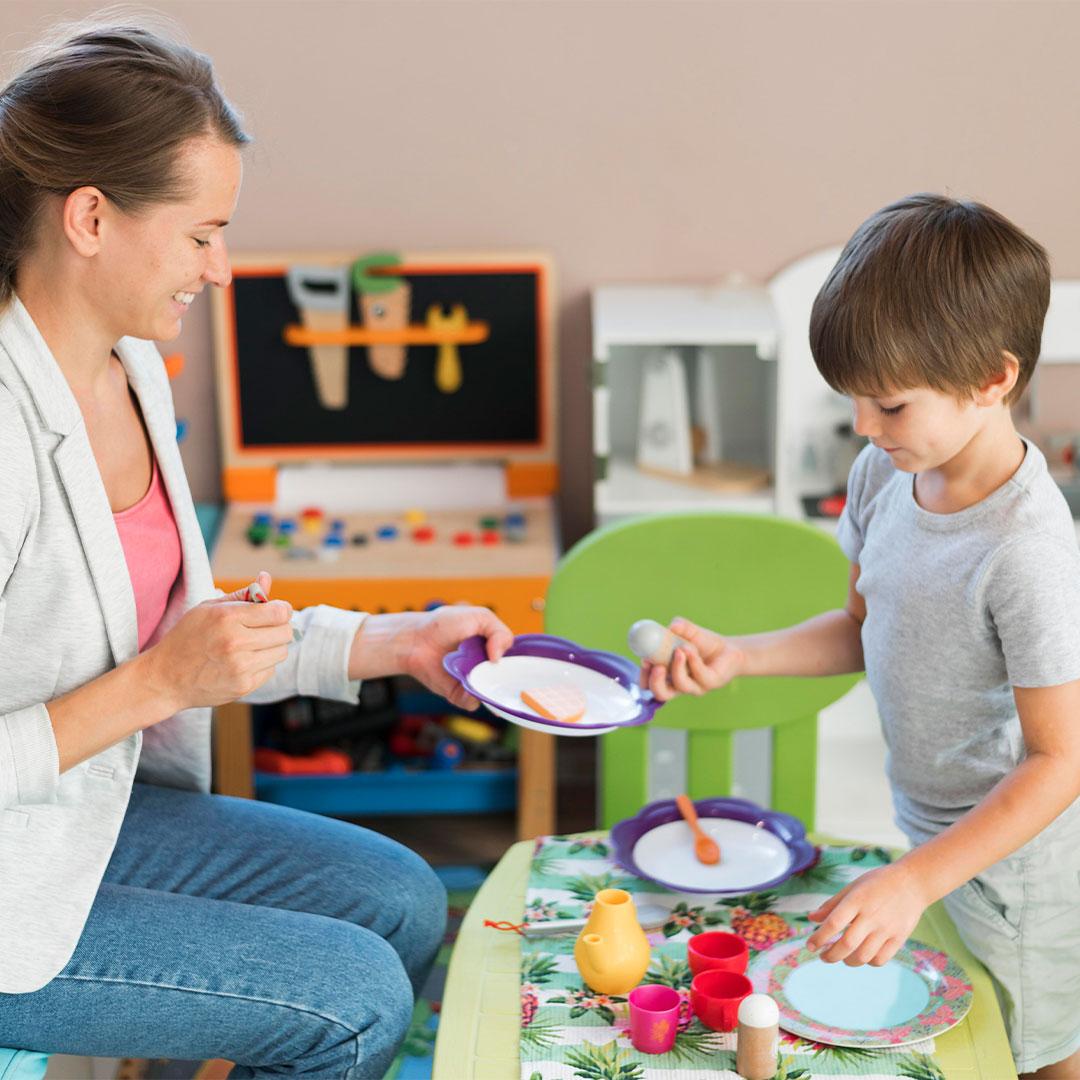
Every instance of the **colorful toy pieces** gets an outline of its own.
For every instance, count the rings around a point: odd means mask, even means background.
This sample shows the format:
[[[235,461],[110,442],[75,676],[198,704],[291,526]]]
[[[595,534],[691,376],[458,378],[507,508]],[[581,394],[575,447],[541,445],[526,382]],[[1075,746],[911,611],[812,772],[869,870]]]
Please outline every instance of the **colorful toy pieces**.
[[[641,1052],[661,1055],[673,1047],[683,1000],[675,989],[658,985],[638,986],[651,961],[650,943],[638,919],[632,894],[620,889],[604,889],[595,894],[593,909],[575,944],[574,958],[581,977],[590,989],[602,995],[628,995],[631,1043]],[[776,1004],[766,995],[753,995],[753,986],[746,974],[748,950],[745,940],[732,933],[714,932],[691,939],[687,949],[692,972],[691,1009],[703,1025],[717,1031],[732,1031],[739,1025],[739,1074],[754,1080],[764,1080],[774,1073],[778,1014]],[[694,948],[699,939],[707,939],[699,950]]]
[[[317,558],[327,561],[336,561],[346,548],[367,547],[372,539],[385,542],[401,541],[422,545],[439,545],[463,548],[524,544],[528,539],[528,518],[524,512],[516,511],[500,514],[483,514],[462,528],[461,514],[455,515],[452,528],[445,516],[433,520],[422,509],[411,509],[393,520],[370,523],[364,528],[351,527],[349,518],[331,516],[319,507],[311,506],[303,509],[297,515],[276,517],[267,511],[256,512],[243,532],[247,542],[254,547],[270,546],[281,549],[285,558]]]

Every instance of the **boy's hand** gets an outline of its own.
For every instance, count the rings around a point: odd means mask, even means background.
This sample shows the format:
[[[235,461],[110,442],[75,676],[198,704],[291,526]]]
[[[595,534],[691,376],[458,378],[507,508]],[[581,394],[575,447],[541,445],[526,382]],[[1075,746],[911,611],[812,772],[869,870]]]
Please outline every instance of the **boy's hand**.
[[[810,919],[821,924],[808,940],[807,947],[813,950],[821,949],[821,959],[826,962],[844,961],[850,967],[868,963],[874,966],[882,966],[890,960],[909,937],[931,900],[923,891],[922,884],[904,862],[900,862],[868,871],[808,915]]]
[[[692,648],[679,647],[675,650],[670,665],[661,665],[643,662],[640,677],[641,686],[650,690],[658,701],[665,702],[680,694],[702,695],[706,692],[723,686],[744,671],[745,653],[735,645],[733,641],[683,619],[675,619],[670,625],[671,631],[688,642]]]

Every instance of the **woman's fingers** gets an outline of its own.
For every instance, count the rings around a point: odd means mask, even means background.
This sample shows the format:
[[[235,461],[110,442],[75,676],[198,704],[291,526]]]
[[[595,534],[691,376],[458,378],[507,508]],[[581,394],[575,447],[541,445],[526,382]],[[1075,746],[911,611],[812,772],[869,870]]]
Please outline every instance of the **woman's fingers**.
[[[287,625],[293,613],[293,609],[286,601],[274,600],[266,603],[240,603],[229,609],[224,617],[235,617],[241,626],[252,629]]]

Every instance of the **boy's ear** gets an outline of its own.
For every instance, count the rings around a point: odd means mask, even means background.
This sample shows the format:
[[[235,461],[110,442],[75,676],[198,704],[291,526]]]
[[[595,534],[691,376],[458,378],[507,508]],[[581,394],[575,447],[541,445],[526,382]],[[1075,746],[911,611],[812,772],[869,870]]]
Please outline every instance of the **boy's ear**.
[[[976,391],[975,397],[978,404],[985,406],[995,405],[1003,401],[1016,385],[1020,369],[1020,363],[1016,356],[1007,350],[1002,351],[1002,368],[1000,372],[989,379]]]

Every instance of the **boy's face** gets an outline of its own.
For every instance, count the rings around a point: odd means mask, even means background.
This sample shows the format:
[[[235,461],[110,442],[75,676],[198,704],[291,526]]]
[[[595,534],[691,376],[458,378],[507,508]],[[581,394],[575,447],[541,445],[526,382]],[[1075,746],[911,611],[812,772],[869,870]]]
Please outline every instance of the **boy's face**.
[[[854,430],[888,453],[894,466],[904,472],[915,473],[938,468],[958,455],[978,432],[987,417],[987,410],[971,399],[959,400],[953,395],[925,387],[892,392],[884,397],[851,396],[854,413]]]

